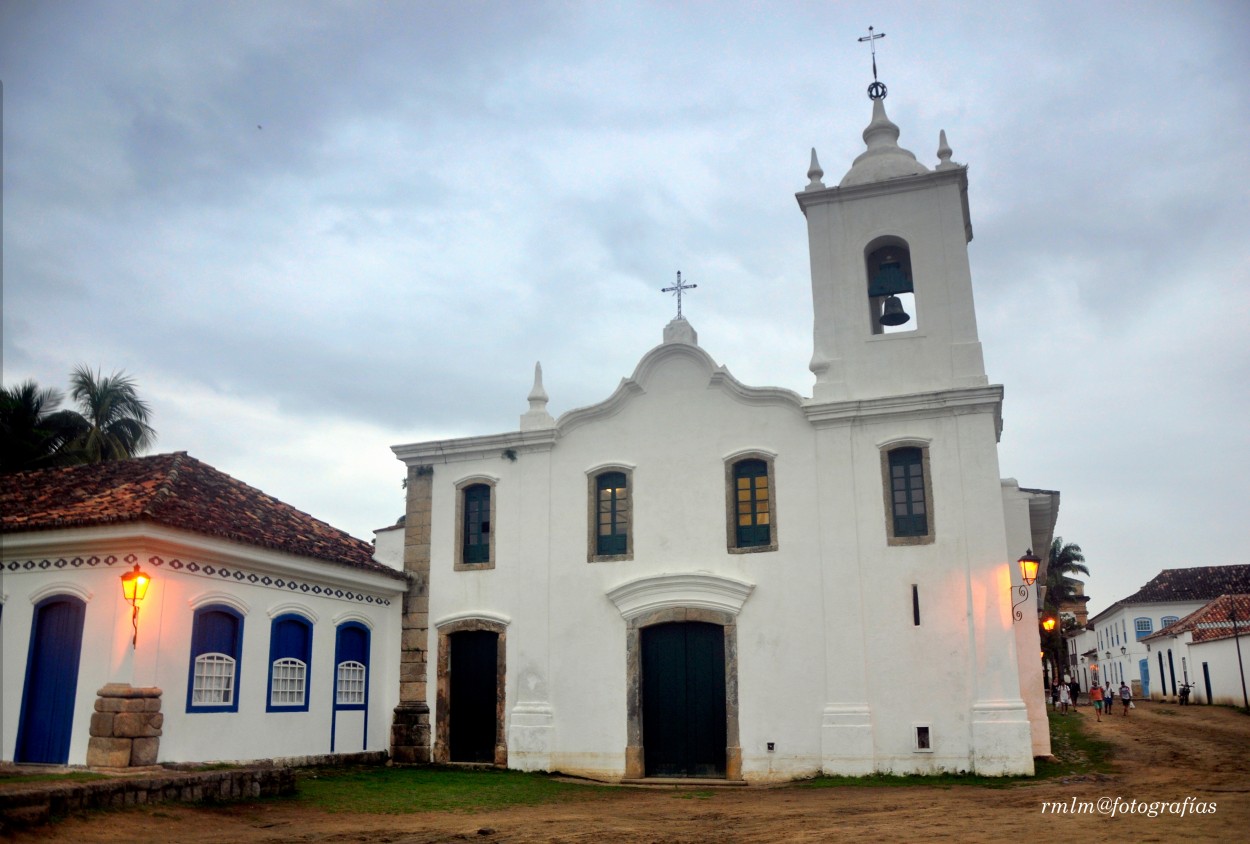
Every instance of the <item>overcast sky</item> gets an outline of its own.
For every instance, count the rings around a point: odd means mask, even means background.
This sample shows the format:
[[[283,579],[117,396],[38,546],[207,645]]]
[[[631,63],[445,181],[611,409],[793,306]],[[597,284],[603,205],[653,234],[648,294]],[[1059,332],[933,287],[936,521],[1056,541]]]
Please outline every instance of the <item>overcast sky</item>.
[[[1058,532],[1085,548],[1094,611],[1128,595],[1164,567],[1245,563],[1250,403],[1250,6],[1243,1],[1178,3],[439,3],[5,2],[0,7],[0,77],[3,81],[3,379],[63,388],[76,363],[132,374],[154,409],[159,451],[182,450],[364,539],[403,513],[402,468],[388,448],[396,443],[515,430],[539,359],[554,415],[604,399],[659,339],[675,303],[659,291],[678,271],[699,286],[684,303],[703,347],[744,382],[811,392],[811,299],[805,221],[796,203],[813,145],[832,185],[863,147],[871,59],[856,38],[877,27],[878,65],[901,144],[933,167],[941,128],[970,177],[973,281],[988,374],[1006,389],[1001,474],[1063,493]]]

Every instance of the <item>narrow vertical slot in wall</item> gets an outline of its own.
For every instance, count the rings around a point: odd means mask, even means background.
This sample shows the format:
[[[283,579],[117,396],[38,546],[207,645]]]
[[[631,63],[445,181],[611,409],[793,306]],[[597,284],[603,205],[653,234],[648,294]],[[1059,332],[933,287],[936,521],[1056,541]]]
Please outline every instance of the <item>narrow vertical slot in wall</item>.
[[[912,600],[913,622],[914,626],[920,626],[920,610],[918,590],[918,584],[912,584],[911,588]]]

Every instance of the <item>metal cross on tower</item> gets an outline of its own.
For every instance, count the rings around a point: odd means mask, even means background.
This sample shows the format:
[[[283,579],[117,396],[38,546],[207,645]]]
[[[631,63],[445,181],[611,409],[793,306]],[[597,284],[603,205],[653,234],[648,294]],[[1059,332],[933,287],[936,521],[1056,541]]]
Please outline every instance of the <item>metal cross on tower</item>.
[[[868,97],[873,100],[886,98],[887,89],[884,83],[879,82],[877,76],[877,69],[875,59],[875,41],[885,37],[885,33],[874,33],[874,28],[869,25],[867,36],[858,38],[858,42],[862,43],[866,42],[870,44],[872,59],[872,65],[874,80],[868,87]]]
[[[662,288],[661,292],[672,292],[677,298],[678,307],[677,308],[677,318],[682,319],[682,291],[697,288],[697,284],[689,284],[683,283],[681,276],[681,272],[677,270],[676,277],[676,282],[673,286]]]

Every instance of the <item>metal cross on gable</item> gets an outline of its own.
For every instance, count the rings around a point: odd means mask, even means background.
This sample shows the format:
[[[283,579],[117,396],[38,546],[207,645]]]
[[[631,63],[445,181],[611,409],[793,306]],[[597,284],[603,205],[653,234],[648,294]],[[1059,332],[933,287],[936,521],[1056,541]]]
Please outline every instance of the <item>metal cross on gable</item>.
[[[874,80],[870,85],[868,89],[868,94],[871,99],[882,99],[886,96],[887,90],[886,86],[877,79],[877,68],[875,60],[875,41],[885,37],[885,33],[874,33],[874,27],[869,26],[867,36],[858,38],[858,42],[862,43],[866,42],[870,44],[872,59],[872,65]]]
[[[676,277],[676,282],[673,286],[662,288],[661,292],[667,293],[672,292],[677,298],[678,307],[677,308],[677,318],[682,319],[682,292],[686,290],[697,288],[697,284],[689,284],[683,283],[681,276],[681,272],[677,270]]]

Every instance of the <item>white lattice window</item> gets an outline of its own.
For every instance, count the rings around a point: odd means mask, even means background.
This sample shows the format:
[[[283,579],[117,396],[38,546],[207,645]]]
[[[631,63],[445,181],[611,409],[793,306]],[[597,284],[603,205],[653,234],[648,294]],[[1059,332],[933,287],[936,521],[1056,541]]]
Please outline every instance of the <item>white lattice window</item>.
[[[349,660],[339,663],[337,669],[336,702],[341,705],[365,704],[365,686],[366,668],[363,663]]]
[[[235,666],[235,659],[220,653],[206,653],[196,657],[192,697],[192,705],[233,705]]]
[[[274,661],[272,668],[271,706],[302,706],[305,698],[306,665],[303,661],[292,658],[285,658]]]

